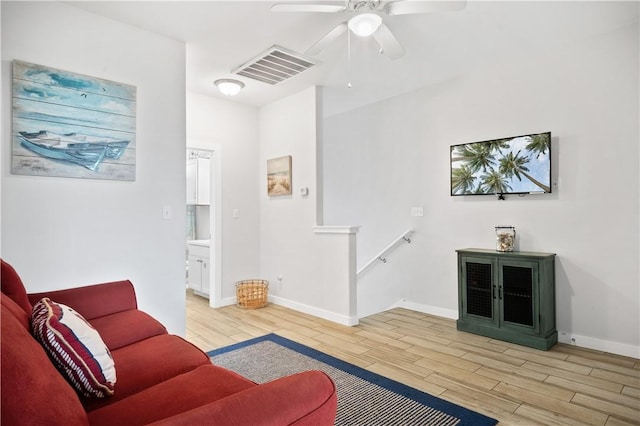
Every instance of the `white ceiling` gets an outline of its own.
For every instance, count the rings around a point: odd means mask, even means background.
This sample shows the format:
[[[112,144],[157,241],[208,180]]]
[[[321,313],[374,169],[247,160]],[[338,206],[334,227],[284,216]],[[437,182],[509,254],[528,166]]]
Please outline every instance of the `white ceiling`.
[[[348,19],[345,14],[309,13],[276,13],[269,11],[272,4],[289,0],[257,1],[230,1],[88,1],[67,3],[122,22],[184,42],[187,48],[187,90],[212,96],[221,96],[211,83],[218,78],[233,77],[245,82],[245,89],[232,100],[255,106],[264,105],[313,85],[324,85],[334,98],[341,98],[340,105],[334,104],[332,108],[337,111],[380,100],[456,77],[472,69],[515,56],[538,55],[547,50],[561,49],[576,42],[638,22],[638,2],[576,1],[491,2],[469,0],[464,11],[413,15],[384,16],[384,21],[407,51],[402,58],[392,61],[378,53],[373,41],[352,37],[351,69],[350,78],[347,57],[347,35],[343,35],[317,57],[321,64],[279,85],[274,86],[231,74],[232,70],[276,44],[302,54],[335,25]],[[353,85],[351,89],[346,88],[349,79]]]

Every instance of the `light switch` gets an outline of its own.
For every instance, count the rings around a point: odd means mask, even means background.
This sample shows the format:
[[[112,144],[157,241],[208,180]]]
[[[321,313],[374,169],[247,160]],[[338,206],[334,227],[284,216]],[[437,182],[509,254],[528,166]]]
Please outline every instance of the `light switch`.
[[[411,216],[416,217],[420,217],[424,216],[424,210],[422,206],[416,206],[411,208]]]
[[[232,215],[234,219],[240,218],[239,217],[239,209],[235,208],[234,210],[233,208]]]

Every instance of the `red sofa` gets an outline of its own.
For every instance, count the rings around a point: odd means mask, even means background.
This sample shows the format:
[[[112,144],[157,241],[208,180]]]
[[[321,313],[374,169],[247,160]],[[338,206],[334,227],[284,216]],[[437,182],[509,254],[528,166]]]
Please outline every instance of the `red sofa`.
[[[269,383],[258,385],[235,373],[212,364],[205,353],[180,337],[168,334],[162,324],[138,309],[133,285],[128,280],[37,294],[27,294],[19,276],[10,265],[2,260],[1,283],[1,425],[8,425],[189,425],[326,425],[334,423],[336,411],[336,392],[332,380],[322,372],[310,371],[282,378]],[[105,398],[89,398],[79,395],[56,368],[40,344],[30,333],[31,306],[44,297],[71,307],[79,313],[98,331],[114,360],[117,377],[113,396]]]

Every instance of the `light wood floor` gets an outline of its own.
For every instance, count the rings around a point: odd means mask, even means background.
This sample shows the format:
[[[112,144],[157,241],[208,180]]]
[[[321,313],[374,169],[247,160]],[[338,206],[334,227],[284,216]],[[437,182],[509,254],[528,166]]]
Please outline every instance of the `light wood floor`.
[[[246,310],[231,306],[215,309],[209,308],[207,300],[187,292],[187,339],[206,351],[273,332],[389,378],[498,419],[501,425],[617,425],[640,424],[640,360],[559,344],[548,351],[541,351],[463,332],[456,331],[455,321],[404,309],[396,309],[363,319],[357,327],[347,327],[272,304],[262,309]]]

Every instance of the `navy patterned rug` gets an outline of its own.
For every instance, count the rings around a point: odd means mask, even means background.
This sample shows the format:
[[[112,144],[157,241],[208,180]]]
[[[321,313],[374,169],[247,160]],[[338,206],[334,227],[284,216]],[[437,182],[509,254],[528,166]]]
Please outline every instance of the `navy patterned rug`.
[[[328,374],[336,384],[338,399],[336,425],[364,425],[368,426],[407,425],[472,425],[476,426],[495,425],[497,421],[478,413],[348,363],[314,349],[273,334],[264,336],[211,351],[208,354],[214,364],[230,369],[257,383],[264,383],[291,374],[308,370],[321,370]]]

